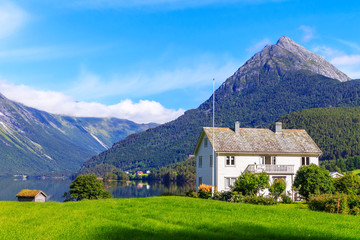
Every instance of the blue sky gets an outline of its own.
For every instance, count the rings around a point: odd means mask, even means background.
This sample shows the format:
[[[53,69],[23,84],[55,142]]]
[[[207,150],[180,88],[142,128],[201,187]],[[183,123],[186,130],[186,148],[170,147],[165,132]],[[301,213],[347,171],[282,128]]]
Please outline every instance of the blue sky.
[[[211,95],[213,77],[217,87],[236,71],[245,61],[268,44],[273,44],[283,35],[288,36],[308,49],[321,55],[352,78],[360,78],[360,33],[358,25],[360,21],[360,1],[331,1],[231,0],[227,1],[209,0],[198,1],[182,0],[30,0],[0,1],[0,92],[9,98],[49,112],[78,116],[116,117],[129,119],[138,122],[167,122],[182,114],[185,110],[197,107]]]

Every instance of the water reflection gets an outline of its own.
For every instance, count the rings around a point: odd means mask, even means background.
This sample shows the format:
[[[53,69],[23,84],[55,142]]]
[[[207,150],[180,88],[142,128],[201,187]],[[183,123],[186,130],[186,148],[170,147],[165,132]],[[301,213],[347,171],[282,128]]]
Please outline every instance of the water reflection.
[[[43,191],[48,195],[47,201],[57,201],[61,202],[64,200],[63,196],[64,192],[69,191],[69,187],[71,183],[71,180],[65,179],[30,179],[24,180],[21,178],[0,178],[0,201],[16,201],[15,195],[23,189],[38,189]],[[133,198],[157,196],[170,194],[173,195],[184,195],[184,192],[195,188],[194,184],[177,184],[173,183],[169,184],[155,183],[150,183],[139,181],[132,181],[128,182],[124,181],[114,181],[110,182],[104,182],[105,188],[111,192],[115,198]]]

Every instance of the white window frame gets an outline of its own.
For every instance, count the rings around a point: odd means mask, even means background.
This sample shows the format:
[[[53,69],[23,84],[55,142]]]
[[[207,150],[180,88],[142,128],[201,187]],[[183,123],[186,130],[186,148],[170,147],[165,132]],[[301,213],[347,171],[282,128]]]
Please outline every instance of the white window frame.
[[[301,166],[305,166],[303,165],[307,166],[305,165],[310,165],[310,157],[301,157]]]
[[[235,160],[235,156],[226,156],[225,162],[225,166],[228,167],[235,167],[236,165]],[[226,163],[229,161],[229,164]]]
[[[235,182],[237,179],[236,177],[224,177],[224,189],[226,190],[230,190],[230,187],[233,186],[234,186]]]

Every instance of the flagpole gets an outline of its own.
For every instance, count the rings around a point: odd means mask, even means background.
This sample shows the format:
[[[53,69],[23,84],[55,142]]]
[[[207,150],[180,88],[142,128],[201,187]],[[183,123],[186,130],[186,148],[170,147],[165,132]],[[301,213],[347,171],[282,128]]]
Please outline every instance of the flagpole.
[[[213,78],[213,120],[213,126],[212,130],[213,130],[212,134],[213,140],[212,138],[213,145],[212,162],[213,160],[212,173],[212,196],[214,196],[214,191],[215,187],[214,184],[215,166],[215,148],[214,134],[215,116],[215,78]]]

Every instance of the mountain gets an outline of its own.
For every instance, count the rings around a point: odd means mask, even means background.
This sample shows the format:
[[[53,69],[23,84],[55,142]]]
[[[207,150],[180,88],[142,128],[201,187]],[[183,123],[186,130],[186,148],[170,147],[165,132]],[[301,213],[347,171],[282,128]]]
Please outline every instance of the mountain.
[[[109,148],[113,143],[133,133],[143,131],[151,127],[157,126],[157,124],[137,124],[131,121],[112,118],[108,119],[90,118],[77,118],[50,114],[12,101],[0,94],[0,175],[19,174],[28,174],[32,175],[52,172],[57,171],[74,171],[78,169],[85,160],[94,155]]]
[[[351,79],[321,57],[307,50],[289,38],[284,36],[276,44],[267,46],[260,52],[256,54],[241,67],[216,90],[215,95],[216,126],[232,126],[235,121],[239,120],[242,127],[267,127],[282,116],[304,109],[325,107],[346,106],[360,106],[360,81]],[[176,120],[138,134],[134,134],[114,144],[112,148],[90,159],[84,163],[82,169],[91,168],[99,164],[111,164],[124,170],[135,169],[157,168],[187,159],[189,154],[193,153],[197,139],[203,126],[211,126],[212,120],[212,97],[211,97],[197,108],[187,111]]]
[[[320,156],[320,160],[328,160],[344,158],[360,155],[360,107],[333,107],[329,108],[322,108],[308,109],[292,113],[277,120],[282,122],[284,128],[292,128],[305,129],[318,145],[323,152],[322,156]],[[271,127],[274,128],[273,124]]]

